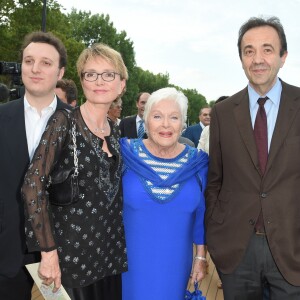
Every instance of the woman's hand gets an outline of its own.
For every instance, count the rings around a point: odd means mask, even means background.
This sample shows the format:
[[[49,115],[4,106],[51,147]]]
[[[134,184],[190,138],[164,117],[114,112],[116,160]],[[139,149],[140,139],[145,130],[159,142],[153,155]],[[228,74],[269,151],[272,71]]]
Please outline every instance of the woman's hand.
[[[191,281],[192,283],[201,281],[202,280],[203,280],[206,274],[206,266],[207,262],[203,260],[195,259],[194,259],[192,271],[191,276]]]
[[[61,273],[59,265],[59,260],[57,252],[57,250],[52,250],[54,251],[46,252],[41,252],[41,262],[39,266],[38,273],[39,277],[43,280],[43,284],[47,285],[51,285],[54,281],[54,285],[53,292],[55,292],[60,288],[61,284]]]
[[[196,252],[195,250],[196,255],[194,258],[192,270],[191,275],[191,282],[194,283],[203,280],[207,272],[206,250],[206,246],[204,245],[196,245]]]

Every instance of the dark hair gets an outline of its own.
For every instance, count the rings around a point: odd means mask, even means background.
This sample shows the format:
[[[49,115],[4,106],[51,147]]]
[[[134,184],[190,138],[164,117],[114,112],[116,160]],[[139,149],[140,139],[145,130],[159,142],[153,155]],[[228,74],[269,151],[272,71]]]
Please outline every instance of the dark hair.
[[[146,92],[141,92],[137,95],[136,102],[137,103],[138,103],[140,99],[140,98],[144,93],[148,93]]]
[[[269,26],[275,29],[278,34],[280,41],[281,46],[280,53],[280,57],[282,57],[287,51],[287,43],[285,34],[284,29],[281,23],[280,22],[279,18],[275,17],[271,17],[267,19],[255,17],[252,17],[246,22],[242,25],[239,31],[238,42],[238,49],[240,58],[241,60],[242,54],[241,43],[244,35],[247,31],[253,28],[265,26]]]
[[[199,116],[202,114],[202,110],[208,108],[212,108],[208,105],[204,105],[206,106],[201,107],[199,112]]]
[[[61,88],[65,93],[68,104],[71,104],[75,99],[77,102],[78,94],[78,93],[76,85],[74,81],[69,79],[62,79],[57,81],[56,88]]]
[[[25,48],[31,43],[45,43],[51,45],[56,49],[59,54],[59,68],[65,67],[67,63],[67,52],[65,47],[61,40],[52,34],[53,33],[47,32],[37,31],[26,35],[23,42],[20,55],[21,55],[21,61],[23,58],[23,53]]]
[[[224,100],[228,98],[230,96],[220,96],[215,102],[215,104]]]

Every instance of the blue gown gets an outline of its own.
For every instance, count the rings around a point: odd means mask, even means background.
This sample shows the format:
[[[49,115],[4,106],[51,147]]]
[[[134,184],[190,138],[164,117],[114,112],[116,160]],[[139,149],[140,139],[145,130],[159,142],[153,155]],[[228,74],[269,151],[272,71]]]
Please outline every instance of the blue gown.
[[[149,191],[143,177],[147,172],[141,170],[137,157],[135,157],[136,167],[134,163],[127,160],[129,152],[123,151],[126,146],[123,139],[121,144],[126,170],[123,176],[124,216],[125,235],[126,239],[128,259],[128,272],[122,274],[122,300],[183,300],[192,266],[193,252],[193,241],[197,244],[204,244],[204,227],[203,222],[205,206],[202,192],[207,168],[207,162],[202,164],[201,171],[202,190],[198,178],[195,174],[184,181],[168,201],[157,201]],[[184,152],[192,150],[187,145]],[[161,162],[162,158],[156,158]],[[169,163],[173,159],[167,159]],[[130,150],[134,152],[133,146]],[[178,159],[174,158],[174,162]]]

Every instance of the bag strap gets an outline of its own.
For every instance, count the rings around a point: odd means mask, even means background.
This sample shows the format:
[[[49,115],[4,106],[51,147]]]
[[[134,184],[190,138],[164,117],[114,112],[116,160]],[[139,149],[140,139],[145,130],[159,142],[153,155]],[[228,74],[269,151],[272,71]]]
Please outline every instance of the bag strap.
[[[65,111],[66,111],[68,115],[68,118],[72,117],[71,118],[71,127],[72,125],[71,132],[71,136],[73,144],[73,150],[74,168],[74,172],[72,175],[73,177],[77,177],[79,175],[78,166],[77,146],[76,139],[76,123],[72,114],[72,110],[65,108],[61,109]]]
[[[78,161],[77,152],[76,135],[76,125],[74,120],[72,117],[72,127],[71,132],[73,144],[73,150],[74,166],[74,170],[73,177],[77,177],[79,173],[78,168]]]

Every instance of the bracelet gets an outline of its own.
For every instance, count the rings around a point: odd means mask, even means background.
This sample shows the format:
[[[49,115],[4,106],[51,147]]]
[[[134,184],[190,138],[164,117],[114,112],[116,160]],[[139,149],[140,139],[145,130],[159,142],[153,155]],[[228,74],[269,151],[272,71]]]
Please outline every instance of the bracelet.
[[[206,257],[202,256],[196,256],[195,255],[194,260],[198,260],[202,261],[207,262],[207,261]]]

